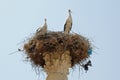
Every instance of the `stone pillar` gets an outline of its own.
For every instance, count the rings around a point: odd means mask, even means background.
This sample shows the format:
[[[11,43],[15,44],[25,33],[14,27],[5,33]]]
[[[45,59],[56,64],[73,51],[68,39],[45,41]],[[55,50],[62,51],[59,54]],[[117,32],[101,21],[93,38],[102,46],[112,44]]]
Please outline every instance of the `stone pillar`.
[[[45,53],[44,58],[45,62],[44,69],[47,74],[47,79],[45,80],[68,80],[67,76],[69,73],[69,69],[71,66],[71,59],[70,52],[68,51],[66,51],[62,53],[58,52],[46,54]]]

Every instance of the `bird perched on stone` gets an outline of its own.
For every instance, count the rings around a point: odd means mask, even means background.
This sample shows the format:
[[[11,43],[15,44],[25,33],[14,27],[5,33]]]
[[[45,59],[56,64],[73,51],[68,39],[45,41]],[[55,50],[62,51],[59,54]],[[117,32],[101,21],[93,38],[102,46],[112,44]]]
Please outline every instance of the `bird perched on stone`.
[[[69,8],[68,13],[69,11],[69,15],[65,23],[64,28],[64,32],[65,34],[69,34],[70,31],[72,27],[72,21],[71,10]]]
[[[43,26],[38,28],[36,31],[36,34],[40,34],[43,35],[47,33],[47,22],[46,24],[47,19],[45,18],[44,22],[45,20],[45,22]]]

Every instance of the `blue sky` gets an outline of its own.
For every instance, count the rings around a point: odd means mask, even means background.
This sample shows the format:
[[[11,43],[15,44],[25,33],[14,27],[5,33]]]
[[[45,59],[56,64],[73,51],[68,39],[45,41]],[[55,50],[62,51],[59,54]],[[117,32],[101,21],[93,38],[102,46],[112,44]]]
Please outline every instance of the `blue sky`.
[[[79,74],[79,70],[76,68],[69,76],[69,80],[119,80],[120,68],[119,70],[120,65],[119,60],[120,62],[120,57],[119,59],[120,54],[119,49],[120,51],[120,36],[119,38],[120,30],[120,0],[0,0],[0,53],[0,80],[38,80],[38,77],[32,69],[30,63],[25,62],[23,53],[18,53],[11,55],[7,55],[10,53],[15,51],[20,47],[21,47],[22,43],[18,45],[18,43],[30,37],[31,34],[34,33],[37,28],[43,24],[44,20],[44,18],[47,18],[48,29],[51,30],[58,31],[62,31],[67,15],[68,15],[67,10],[70,9],[72,10],[73,24],[72,31],[70,32],[77,32],[90,39],[90,40],[94,45],[99,47],[95,49],[96,54],[95,52],[91,57],[92,63],[93,63],[93,67],[91,67],[87,73],[81,70],[80,73],[80,77]],[[44,75],[42,76],[41,74],[40,79],[45,80]]]

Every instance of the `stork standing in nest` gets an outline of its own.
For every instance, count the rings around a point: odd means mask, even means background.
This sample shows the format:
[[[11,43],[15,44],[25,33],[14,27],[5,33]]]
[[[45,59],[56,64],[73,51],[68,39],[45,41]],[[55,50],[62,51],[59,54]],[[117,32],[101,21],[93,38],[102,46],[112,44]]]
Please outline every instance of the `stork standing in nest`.
[[[43,35],[47,33],[47,22],[46,24],[47,19],[45,18],[44,22],[45,20],[45,22],[43,26],[38,28],[36,31],[36,35],[37,33],[39,36],[39,34]]]
[[[71,10],[69,8],[68,13],[69,11],[69,15],[65,23],[64,28],[64,32],[65,34],[69,34],[72,27],[72,21]]]

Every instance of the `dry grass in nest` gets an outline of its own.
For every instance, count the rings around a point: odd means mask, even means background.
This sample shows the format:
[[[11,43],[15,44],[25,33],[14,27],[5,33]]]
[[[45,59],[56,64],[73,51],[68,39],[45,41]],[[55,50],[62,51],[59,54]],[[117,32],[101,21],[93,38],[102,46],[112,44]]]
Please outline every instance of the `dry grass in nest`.
[[[67,50],[70,51],[70,55],[72,59],[71,58],[72,67],[76,64],[78,64],[83,60],[89,57],[89,55],[87,54],[89,47],[90,49],[90,44],[88,40],[84,37],[78,34],[72,34],[72,33],[68,35],[66,35],[62,32],[49,32],[43,35],[39,35],[35,34],[32,39],[31,39],[26,43],[24,45],[24,49],[27,56],[27,60],[28,58],[32,63],[34,65],[38,67],[42,67],[43,68],[45,64],[45,62],[43,58],[45,54],[51,54],[55,52],[61,53],[59,52],[63,53]]]

